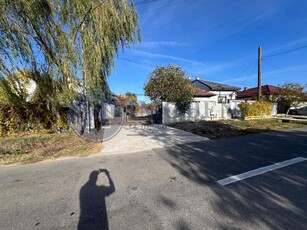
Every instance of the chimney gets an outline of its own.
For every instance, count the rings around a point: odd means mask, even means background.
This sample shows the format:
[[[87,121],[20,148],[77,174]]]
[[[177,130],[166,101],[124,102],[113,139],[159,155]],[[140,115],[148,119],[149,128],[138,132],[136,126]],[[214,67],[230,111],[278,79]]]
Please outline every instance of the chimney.
[[[246,85],[244,88],[244,91],[248,90],[248,87]]]
[[[199,80],[201,78],[197,77],[196,76],[196,80]]]

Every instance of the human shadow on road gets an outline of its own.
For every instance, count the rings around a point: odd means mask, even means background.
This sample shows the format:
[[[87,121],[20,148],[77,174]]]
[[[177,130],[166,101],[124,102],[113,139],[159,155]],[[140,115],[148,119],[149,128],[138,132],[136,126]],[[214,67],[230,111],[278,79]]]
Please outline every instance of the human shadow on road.
[[[99,229],[108,230],[108,221],[106,205],[106,200],[105,202],[106,197],[113,193],[115,191],[115,187],[108,170],[106,169],[100,169],[91,172],[89,179],[83,186],[80,191],[80,214],[78,226],[78,230]],[[99,186],[96,184],[98,177],[99,173],[104,173],[108,180],[110,186],[105,186],[103,185]]]

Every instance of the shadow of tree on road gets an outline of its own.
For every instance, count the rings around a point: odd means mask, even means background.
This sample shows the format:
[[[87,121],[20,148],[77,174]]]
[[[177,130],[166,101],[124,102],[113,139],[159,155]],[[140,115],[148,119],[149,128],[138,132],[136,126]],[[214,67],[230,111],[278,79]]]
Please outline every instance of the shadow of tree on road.
[[[226,186],[222,186],[217,183],[218,180],[282,161],[297,157],[307,157],[307,132],[299,130],[290,130],[268,133],[256,134],[227,139],[202,142],[198,142],[174,146],[167,148],[154,150],[182,175],[197,184],[208,186],[213,195],[213,199],[208,201],[214,212],[218,223],[221,228],[229,229],[236,228],[239,223],[252,228],[287,229],[305,229],[307,221],[307,203],[306,194],[307,178],[306,161],[288,167],[246,180]]]
[[[90,229],[93,230],[97,229],[102,230],[107,230],[109,226],[108,225],[108,220],[106,206],[106,200],[105,202],[106,197],[113,193],[115,191],[115,187],[108,170],[104,169],[99,169],[101,170],[96,170],[91,172],[89,179],[82,187],[80,191],[80,214],[78,226],[78,230],[86,230]],[[97,183],[98,176],[100,173],[104,173],[108,180],[110,186],[98,186]]]

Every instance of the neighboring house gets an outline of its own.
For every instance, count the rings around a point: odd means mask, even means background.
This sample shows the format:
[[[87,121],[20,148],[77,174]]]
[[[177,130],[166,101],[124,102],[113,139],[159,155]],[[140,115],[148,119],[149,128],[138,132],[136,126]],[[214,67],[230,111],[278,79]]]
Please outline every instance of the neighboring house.
[[[211,93],[215,94],[215,97],[210,99],[216,100],[219,103],[229,103],[229,100],[237,98],[236,97],[236,92],[240,90],[240,88],[233,86],[219,83],[201,80],[198,78],[195,79],[197,80],[192,81],[192,84],[196,87]]]
[[[174,103],[166,102],[162,102],[162,123],[167,124],[171,123],[184,121],[203,120],[208,120],[229,119],[233,117],[236,112],[237,101],[235,101],[236,93],[240,88],[228,85],[217,83],[200,80],[198,78],[191,82],[194,86],[193,90],[194,92],[194,100],[191,104],[189,109],[186,114],[183,114],[178,111]]]
[[[236,99],[242,100],[249,101],[257,100],[258,91],[258,87],[255,87],[248,89],[246,86],[243,91],[237,93]],[[275,86],[271,85],[265,85],[261,87],[262,99],[262,100],[271,101],[273,96],[273,95],[277,95],[278,93],[279,88]]]
[[[243,91],[237,93],[236,99],[238,100],[242,100],[248,102],[252,102],[257,100],[258,92],[258,87],[249,88],[245,87]],[[276,97],[278,94],[279,88],[275,86],[271,85],[263,85],[261,88],[261,92],[262,94],[261,99],[265,101],[270,101],[274,102],[275,99],[276,101]],[[275,115],[278,113],[286,113],[290,106],[281,102],[275,102],[272,109],[272,114]]]

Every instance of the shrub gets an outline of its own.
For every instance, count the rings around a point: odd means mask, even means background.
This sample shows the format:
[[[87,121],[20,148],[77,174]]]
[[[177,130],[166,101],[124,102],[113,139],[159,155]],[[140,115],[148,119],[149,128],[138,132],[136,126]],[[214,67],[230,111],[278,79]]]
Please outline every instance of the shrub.
[[[241,117],[244,118],[248,115],[246,114],[250,114],[249,113],[250,104],[246,102],[243,102],[238,105],[240,113],[241,113]]]
[[[272,103],[265,101],[258,101],[253,103],[243,102],[239,104],[239,109],[241,113],[241,117],[243,118],[251,116],[260,116],[271,115],[271,113]]]

